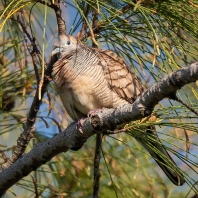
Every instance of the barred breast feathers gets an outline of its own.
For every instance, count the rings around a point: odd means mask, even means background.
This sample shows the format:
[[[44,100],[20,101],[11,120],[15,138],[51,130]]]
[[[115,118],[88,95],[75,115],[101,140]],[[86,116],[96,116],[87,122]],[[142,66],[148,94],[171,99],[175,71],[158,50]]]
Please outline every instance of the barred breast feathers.
[[[88,47],[84,45],[77,45],[77,46],[76,50],[71,51],[69,54],[62,55],[64,56],[54,64],[53,69],[52,75],[55,83],[59,85],[60,85],[64,82],[60,82],[62,78],[68,79],[69,78],[73,80],[79,75],[81,75],[89,70],[90,70],[90,66],[96,65],[98,61],[97,52],[96,50]],[[64,53],[64,51],[60,52],[63,53]]]
[[[143,87],[140,81],[137,77],[128,67],[124,60],[113,52],[109,50],[97,49],[92,48],[85,45],[77,45],[77,48],[68,54],[63,55],[61,59],[57,61],[54,65],[52,75],[55,83],[60,87],[66,82],[70,82],[80,75],[97,72],[98,70],[102,69],[103,73],[108,85],[111,90],[118,94],[119,97],[129,102],[129,103],[133,103],[136,98],[143,92]],[[64,51],[60,52],[64,54]]]

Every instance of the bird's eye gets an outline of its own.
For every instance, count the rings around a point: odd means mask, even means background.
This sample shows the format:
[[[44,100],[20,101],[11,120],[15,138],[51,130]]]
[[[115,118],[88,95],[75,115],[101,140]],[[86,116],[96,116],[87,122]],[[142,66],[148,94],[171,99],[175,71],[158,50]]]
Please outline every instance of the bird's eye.
[[[68,40],[66,43],[68,45],[72,44],[70,43],[72,42]]]

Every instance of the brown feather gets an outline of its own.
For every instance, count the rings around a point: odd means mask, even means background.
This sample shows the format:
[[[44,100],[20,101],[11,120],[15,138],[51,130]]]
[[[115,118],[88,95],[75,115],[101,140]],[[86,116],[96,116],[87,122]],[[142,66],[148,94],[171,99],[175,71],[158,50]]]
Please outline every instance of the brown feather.
[[[98,55],[100,60],[99,65],[101,65],[104,71],[105,79],[107,80],[109,87],[123,99],[131,103],[133,103],[136,98],[144,91],[143,87],[140,81],[135,75],[127,66],[124,60],[111,51],[107,50],[103,50],[101,49],[98,51],[100,55]]]

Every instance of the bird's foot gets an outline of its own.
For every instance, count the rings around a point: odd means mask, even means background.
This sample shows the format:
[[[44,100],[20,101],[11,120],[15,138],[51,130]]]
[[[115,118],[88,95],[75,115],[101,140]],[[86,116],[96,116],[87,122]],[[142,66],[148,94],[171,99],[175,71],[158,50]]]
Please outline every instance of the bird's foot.
[[[78,120],[76,125],[76,129],[80,131],[82,134],[83,132],[82,128],[84,125],[84,120],[86,119],[82,118]]]
[[[100,131],[102,129],[103,123],[103,122],[99,113],[100,113],[105,109],[107,108],[102,108],[100,109],[96,109],[92,111],[89,112],[88,115],[87,115],[90,120],[92,126],[95,132],[98,131]]]
[[[100,109],[96,109],[89,112],[87,116],[89,117],[87,118],[91,118],[93,116],[98,114],[99,113],[100,113],[105,109],[107,108],[103,107]]]

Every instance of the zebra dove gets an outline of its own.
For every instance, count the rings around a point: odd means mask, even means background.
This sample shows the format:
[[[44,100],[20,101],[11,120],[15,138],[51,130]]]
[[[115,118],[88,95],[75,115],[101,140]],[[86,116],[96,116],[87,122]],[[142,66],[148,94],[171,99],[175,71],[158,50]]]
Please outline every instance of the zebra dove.
[[[130,70],[123,59],[119,57],[113,52],[109,50],[97,49],[89,47],[83,44],[74,37],[65,35],[63,36],[59,36],[54,42],[52,56],[57,56],[57,61],[53,66],[52,76],[63,104],[66,110],[72,119],[76,121],[85,116],[92,110],[104,108],[115,108],[123,104],[133,103],[138,96],[140,96],[144,89],[139,79]],[[137,138],[137,141],[148,151],[168,177],[175,185],[183,185],[185,182],[183,175],[178,173],[178,168],[166,150],[163,148],[157,135],[151,128],[147,128],[146,134],[154,136],[157,142],[149,142],[157,149],[152,149]]]

